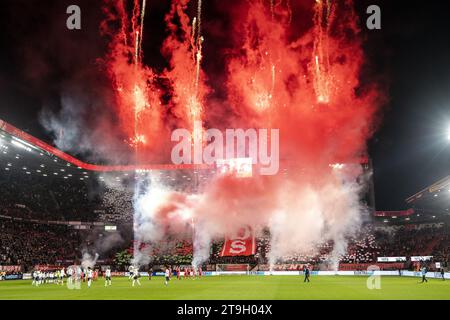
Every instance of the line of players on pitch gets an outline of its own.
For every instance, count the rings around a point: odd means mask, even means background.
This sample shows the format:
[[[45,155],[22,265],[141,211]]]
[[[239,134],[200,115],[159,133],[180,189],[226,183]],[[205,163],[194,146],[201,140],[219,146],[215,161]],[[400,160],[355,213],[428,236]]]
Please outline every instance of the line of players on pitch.
[[[192,267],[190,268],[185,267],[183,272],[181,267],[174,268],[166,267],[164,273],[165,281],[165,285],[168,285],[173,275],[179,280],[183,279],[182,278],[182,271],[184,279],[190,278],[190,279],[194,280],[202,277],[203,273],[202,267],[201,266],[197,268]],[[132,266],[131,265],[129,269],[130,273],[129,279],[132,280],[132,286],[134,287],[136,282],[139,286],[141,285],[139,280],[140,276],[139,268]],[[153,269],[151,268],[148,273],[149,280],[152,280],[153,273]]]
[[[85,269],[79,266],[73,266],[66,269],[64,267],[60,270],[47,271],[35,270],[32,274],[32,285],[37,286],[50,283],[60,285],[64,285],[64,281],[67,277],[67,284],[71,285],[83,282],[87,282],[89,289],[92,285],[92,281],[97,280],[100,272],[89,267]],[[166,286],[168,285],[172,276],[176,276],[177,280],[182,280],[182,268],[178,267],[174,268],[166,267],[164,273]],[[190,278],[194,280],[202,277],[203,273],[202,267],[194,268],[195,267],[189,268],[185,267],[183,273],[184,279]],[[132,280],[132,288],[137,284],[141,287],[140,278],[141,276],[138,267],[130,266],[129,269],[129,280]],[[109,267],[104,271],[103,276],[105,279],[105,287],[112,285],[112,273]],[[153,273],[153,269],[150,269],[148,273],[149,280],[152,280]]]
[[[39,286],[45,284],[50,284],[64,285],[64,281],[67,277],[67,284],[70,285],[82,282],[87,282],[90,288],[92,284],[92,281],[98,279],[99,273],[97,270],[93,270],[89,267],[84,269],[78,266],[71,266],[66,269],[64,268],[57,270],[47,271],[37,270],[33,271],[32,276],[32,285]],[[105,285],[106,287],[109,278],[109,283],[111,283],[111,271],[108,267],[104,275],[106,280]]]

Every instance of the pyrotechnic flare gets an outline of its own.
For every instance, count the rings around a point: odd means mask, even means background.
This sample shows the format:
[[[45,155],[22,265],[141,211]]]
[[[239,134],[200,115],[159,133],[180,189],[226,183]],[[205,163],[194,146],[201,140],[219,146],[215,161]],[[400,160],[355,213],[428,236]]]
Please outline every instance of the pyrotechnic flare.
[[[196,71],[195,84],[196,96],[198,97],[199,84],[200,78],[201,65],[202,57],[202,46],[204,40],[201,33],[202,5],[202,0],[198,0],[198,7],[196,27],[197,34],[196,37],[196,52],[195,56],[196,66]],[[197,103],[194,102],[193,105],[194,110],[192,113],[194,122],[200,120],[201,106]]]
[[[331,0],[316,0],[314,21],[315,25],[313,61],[314,69],[314,82],[317,100],[319,103],[328,103],[330,98],[330,92],[331,80],[330,69],[329,46],[329,31],[333,10]]]

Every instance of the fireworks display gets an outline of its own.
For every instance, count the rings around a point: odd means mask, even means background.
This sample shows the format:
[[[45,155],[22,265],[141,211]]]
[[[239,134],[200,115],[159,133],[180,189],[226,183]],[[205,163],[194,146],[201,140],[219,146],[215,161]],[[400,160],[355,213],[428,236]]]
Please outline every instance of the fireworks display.
[[[318,243],[333,240],[336,257],[345,251],[345,239],[358,228],[364,208],[359,196],[364,187],[360,160],[365,154],[367,140],[374,131],[374,118],[382,97],[375,84],[361,86],[359,79],[364,57],[357,18],[351,0],[279,1],[242,1],[229,10],[230,28],[222,31],[229,37],[230,46],[217,56],[225,56],[220,81],[213,81],[216,75],[207,73],[202,65],[215,57],[205,54],[204,49],[208,42],[208,18],[202,0],[172,0],[165,17],[166,37],[162,44],[161,53],[167,61],[167,68],[157,71],[144,64],[145,49],[144,34],[151,36],[151,30],[144,29],[146,12],[152,9],[151,1],[117,1],[105,0],[102,32],[110,41],[108,54],[102,59],[115,91],[115,109],[121,130],[128,137],[126,142],[135,150],[137,163],[170,162],[170,136],[173,129],[182,128],[195,133],[193,140],[200,139],[207,128],[256,128],[279,129],[281,169],[279,175],[268,177],[256,175],[244,179],[230,175],[218,175],[199,181],[197,172],[192,174],[192,184],[188,187],[172,188],[155,179],[156,173],[149,173],[138,179],[134,200],[136,244],[135,254],[143,241],[161,241],[171,225],[171,232],[181,232],[195,222],[194,264],[202,263],[208,257],[211,240],[233,232],[244,225],[251,225],[256,231],[268,227],[272,235],[271,263],[284,254],[309,250]],[[350,164],[344,169],[329,165],[336,163]],[[193,130],[199,122],[202,130]],[[214,93],[223,92],[219,100]],[[311,21],[307,25],[297,20]]]

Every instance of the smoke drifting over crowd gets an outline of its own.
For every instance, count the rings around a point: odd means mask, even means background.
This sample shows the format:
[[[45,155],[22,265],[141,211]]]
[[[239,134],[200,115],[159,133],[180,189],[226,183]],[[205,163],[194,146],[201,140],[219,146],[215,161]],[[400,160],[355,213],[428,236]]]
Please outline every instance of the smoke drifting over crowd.
[[[293,253],[306,252],[326,241],[333,241],[335,261],[346,250],[346,238],[358,229],[366,207],[360,201],[360,195],[365,186],[360,160],[365,155],[366,145],[376,126],[375,118],[383,97],[376,83],[360,85],[360,73],[365,61],[358,20],[351,0],[323,0],[235,1],[203,3],[199,0],[172,0],[163,20],[166,27],[166,37],[160,50],[167,63],[167,68],[153,68],[146,64],[145,40],[153,31],[144,27],[153,3],[143,0],[117,1],[105,0],[103,5],[104,19],[99,30],[109,43],[107,53],[99,59],[98,67],[106,73],[113,92],[110,106],[118,126],[114,131],[134,154],[136,163],[170,163],[171,134],[176,128],[194,129],[194,123],[200,121],[204,128],[280,129],[280,169],[279,175],[243,178],[215,173],[207,179],[197,179],[201,172],[192,172],[192,183],[188,186],[169,187],[153,173],[139,175],[135,188],[135,264],[148,263],[148,249],[140,244],[163,240],[169,235],[194,235],[194,266],[207,260],[211,241],[236,231],[247,224],[257,231],[269,228],[272,236],[270,260],[274,264],[279,257]],[[226,17],[227,28],[221,28],[218,21],[208,21],[206,6],[212,6]],[[115,155],[95,134],[89,142],[92,150],[102,147],[110,160],[118,161]],[[56,128],[54,119],[48,117],[43,123]],[[226,44],[217,46],[215,37],[227,39]],[[331,165],[336,163],[348,164],[344,167]],[[222,62],[212,64],[216,58]]]

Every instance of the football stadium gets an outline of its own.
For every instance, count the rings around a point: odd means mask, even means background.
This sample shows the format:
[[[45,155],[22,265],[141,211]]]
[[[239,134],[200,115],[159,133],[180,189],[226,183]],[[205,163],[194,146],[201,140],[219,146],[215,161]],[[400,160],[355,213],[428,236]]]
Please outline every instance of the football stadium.
[[[0,5],[0,90],[0,300],[450,300],[450,113],[448,43],[439,40],[441,19],[446,13],[435,3],[424,8],[413,4],[406,8],[388,1],[324,0],[268,0],[246,1],[166,0],[27,1],[5,0]],[[412,15],[420,16],[412,25]]]

